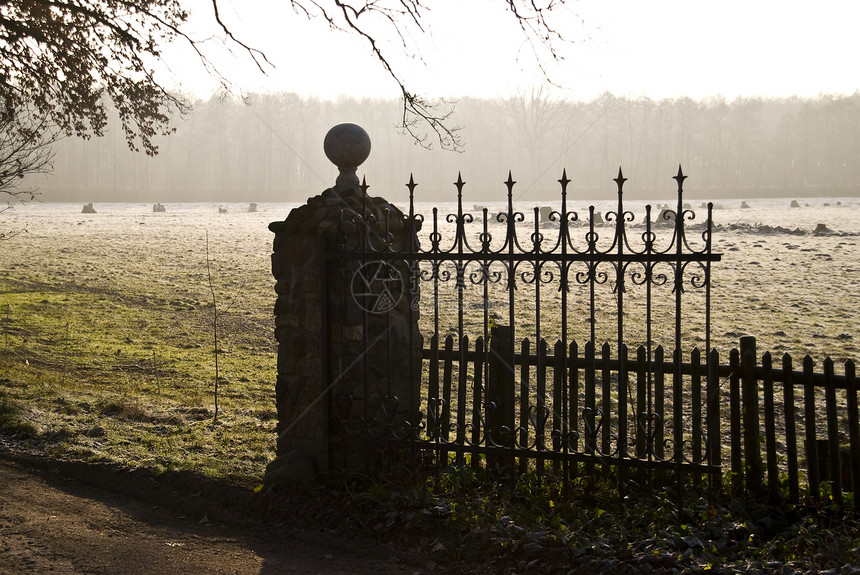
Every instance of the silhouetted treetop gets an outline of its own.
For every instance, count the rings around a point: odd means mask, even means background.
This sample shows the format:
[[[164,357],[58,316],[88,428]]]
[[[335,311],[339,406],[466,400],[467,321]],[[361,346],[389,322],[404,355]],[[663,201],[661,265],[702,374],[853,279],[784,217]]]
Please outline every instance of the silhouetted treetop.
[[[101,136],[106,126],[108,101],[117,110],[129,149],[153,155],[158,152],[152,137],[171,133],[170,115],[187,111],[188,103],[153,76],[155,64],[163,58],[163,46],[176,39],[185,42],[196,52],[205,68],[229,87],[229,80],[221,75],[204,48],[207,39],[194,38],[188,30],[189,11],[177,0],[7,0],[0,3],[0,102],[6,115],[24,106],[37,116],[43,116],[50,127],[63,134],[84,137]],[[402,97],[401,127],[423,144],[428,144],[428,134],[435,134],[442,147],[458,147],[457,128],[449,125],[450,108],[445,101],[429,99],[410,90],[403,70],[395,63],[394,52],[415,57],[410,39],[427,33],[428,4],[421,0],[290,0],[290,5],[299,16],[324,19],[331,29],[355,35],[365,41],[371,54],[394,80]],[[564,37],[552,23],[551,17],[567,0],[505,0],[500,5],[518,24],[538,59],[558,58],[557,44]],[[262,72],[269,70],[266,56],[237,38],[219,11],[219,0],[210,0],[212,11],[208,33],[212,32],[229,46],[241,48]]]
[[[6,115],[25,108],[38,119],[43,129],[53,129],[63,134],[83,137],[102,136],[107,120],[106,106],[111,103],[118,113],[128,146],[133,150],[141,148],[151,156],[158,151],[152,140],[155,135],[171,133],[169,122],[172,112],[185,112],[189,106],[180,97],[169,91],[153,77],[154,63],[161,58],[163,45],[178,37],[184,39],[198,52],[204,65],[212,72],[218,72],[200,48],[200,43],[182,31],[189,15],[178,0],[8,0],[0,3],[0,99]],[[265,61],[264,55],[245,47],[258,65]]]

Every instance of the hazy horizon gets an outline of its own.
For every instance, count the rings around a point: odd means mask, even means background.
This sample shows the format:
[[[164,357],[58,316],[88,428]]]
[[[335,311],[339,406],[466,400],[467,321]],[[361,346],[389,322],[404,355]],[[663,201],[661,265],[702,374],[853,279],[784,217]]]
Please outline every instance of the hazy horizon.
[[[634,199],[656,199],[672,196],[679,164],[687,178],[684,189],[692,200],[762,197],[860,196],[860,94],[814,98],[754,99],[626,99],[607,95],[589,102],[565,101],[537,91],[505,99],[462,99],[451,122],[461,126],[465,151],[426,150],[395,129],[400,111],[399,100],[341,98],[330,101],[284,93],[255,95],[246,103],[230,99],[201,100],[173,135],[159,139],[160,154],[153,158],[130,152],[113,117],[105,138],[63,140],[57,145],[52,176],[27,178],[24,187],[39,188],[41,201],[82,202],[302,202],[333,185],[338,171],[324,155],[322,143],[327,131],[338,122],[355,122],[368,131],[372,142],[371,155],[357,172],[368,181],[370,195],[403,200],[410,175],[417,182],[416,201],[455,200],[454,181],[462,174],[466,202],[502,201],[505,196],[504,182],[510,170],[515,181],[514,196],[526,200],[552,200],[559,195],[558,179],[567,174],[571,199],[611,199],[615,194],[614,179],[620,166],[626,179],[625,196]]]
[[[220,5],[220,19],[242,40],[265,53],[274,66],[261,73],[241,49],[228,50],[208,0],[182,0],[191,13],[190,32],[204,38],[209,57],[233,84],[236,92],[222,101],[216,94],[218,81],[206,72],[197,55],[180,41],[164,46],[164,63],[155,72],[165,86],[201,100],[189,117],[172,119],[177,134],[159,140],[161,151],[156,159],[129,152],[114,117],[104,138],[70,139],[57,144],[54,174],[26,179],[23,188],[40,189],[43,201],[222,201],[302,201],[332,185],[337,172],[321,152],[324,134],[337,123],[354,121],[370,132],[374,150],[358,172],[368,180],[371,194],[400,197],[411,174],[419,184],[416,194],[428,200],[451,197],[458,172],[464,176],[467,201],[492,201],[501,195],[509,169],[517,182],[517,197],[554,199],[563,169],[567,171],[572,194],[597,199],[614,194],[613,177],[623,168],[629,198],[671,195],[679,163],[689,177],[686,186],[692,199],[761,196],[860,195],[860,75],[846,73],[846,59],[860,51],[860,36],[852,29],[860,17],[860,4],[843,0],[825,0],[813,6],[801,1],[641,2],[634,0],[578,0],[555,6],[549,23],[570,41],[555,43],[557,60],[539,47],[535,54],[506,6],[493,0],[439,0],[421,8],[422,31],[410,27],[402,45],[389,27],[367,22],[409,90],[428,98],[452,98],[460,101],[448,126],[462,126],[465,153],[423,149],[394,128],[403,121],[400,90],[362,38],[332,30],[321,17],[309,19],[277,0],[252,0]],[[239,104],[238,93],[250,98]]]

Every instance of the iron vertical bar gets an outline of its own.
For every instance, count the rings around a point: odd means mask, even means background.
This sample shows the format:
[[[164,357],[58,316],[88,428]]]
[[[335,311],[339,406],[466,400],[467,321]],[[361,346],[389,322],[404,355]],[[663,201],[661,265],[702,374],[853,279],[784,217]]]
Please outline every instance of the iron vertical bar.
[[[434,334],[439,334],[439,287],[441,260],[436,259],[431,262],[433,270],[432,276],[433,280],[434,298],[434,313],[433,318],[434,330]],[[433,231],[431,235],[431,254],[439,254],[439,241],[440,235],[438,229],[438,208],[434,207],[432,210],[433,218]]]
[[[706,299],[705,322],[705,344],[706,362],[707,356],[710,350],[711,332],[711,319],[710,315],[711,305],[711,260],[712,252],[713,202],[707,203],[707,210],[708,218],[706,224],[707,239],[705,248],[707,257],[705,264],[705,281]]]
[[[540,453],[545,452],[547,448],[546,443],[546,426],[542,424],[544,411],[547,407],[546,388],[546,373],[548,365],[547,352],[547,343],[542,336],[541,329],[540,307],[541,283],[541,262],[536,258],[532,263],[534,271],[535,301],[534,305],[535,317],[535,337],[538,344],[538,363],[537,370],[538,376],[537,403],[539,423],[538,428],[538,441],[537,446]],[[539,455],[536,466],[539,477],[544,473],[545,458]],[[535,244],[535,252],[539,251],[539,244]],[[534,208],[536,219],[538,214],[538,208]],[[535,226],[537,235],[538,225],[536,221]]]
[[[681,257],[683,252],[684,242],[683,183],[685,178],[679,165],[678,174],[673,178],[677,181],[678,189],[677,208],[675,222],[676,255],[677,257],[675,273],[675,339],[673,385],[673,424],[674,452],[673,458],[676,464],[676,480],[680,491],[681,479],[681,465],[683,461],[683,452],[682,398],[681,389],[682,375],[681,361],[682,355],[681,340],[683,276],[684,269]]]
[[[465,231],[465,217],[463,211],[463,204],[462,191],[465,184],[460,173],[455,184],[457,192],[456,241],[456,249],[458,258],[455,262],[456,268],[456,283],[458,310],[457,314],[458,326],[458,360],[457,364],[458,374],[457,413],[457,445],[456,456],[458,465],[462,465],[464,460],[465,424],[467,369],[466,355],[468,343],[468,339],[464,332],[464,301],[465,279],[465,265],[463,257],[466,242]]]
[[[683,223],[684,219],[683,204],[683,183],[687,176],[683,175],[680,164],[678,174],[672,178],[677,181],[678,188],[677,193],[677,207],[674,230],[676,246],[675,245],[677,259],[675,273],[675,348],[680,350],[681,346],[681,297],[683,290],[683,262],[682,258],[684,242],[684,227]],[[680,364],[675,368],[680,370]]]
[[[568,280],[569,267],[566,261],[568,242],[567,187],[568,181],[565,169],[559,183],[561,187],[561,208],[559,228],[559,244],[561,249],[562,261],[560,265],[559,274],[561,297],[561,334],[562,348],[564,355],[562,382],[562,395],[560,399],[562,403],[562,451],[565,455],[563,471],[563,490],[567,490],[569,475],[569,462],[566,456],[569,451],[569,443],[568,439],[569,431],[568,397],[569,391],[568,386],[569,361],[568,348],[569,350],[567,326],[568,302],[567,298],[569,289]]]
[[[463,337],[464,333],[464,301],[465,279],[465,265],[463,257],[466,240],[465,239],[465,217],[463,212],[462,195],[462,191],[465,184],[459,173],[458,179],[455,183],[457,190],[456,242],[457,258],[455,262],[456,268],[456,281],[458,308],[458,339]],[[461,352],[460,364],[463,365],[465,358]]]
[[[541,328],[540,297],[541,292],[540,287],[541,282],[542,264],[540,257],[541,248],[540,241],[539,214],[539,207],[534,207],[534,232],[532,237],[533,245],[532,253],[536,256],[532,263],[534,271],[535,295],[535,303],[534,307],[535,313],[535,321],[536,339],[539,340],[542,338]]]
[[[588,277],[589,285],[589,305],[590,313],[589,317],[590,327],[590,339],[596,346],[596,320],[595,297],[596,267],[596,262],[594,257],[596,254],[596,234],[594,228],[594,218],[595,210],[594,206],[589,206],[589,231],[588,236],[589,246],[588,250],[591,257],[589,263],[589,273]],[[588,366],[593,370],[595,365]]]
[[[708,387],[706,399],[709,406],[711,402],[711,371],[710,367],[711,353],[711,319],[710,315],[711,307],[711,263],[709,259],[705,264],[705,364],[705,368],[708,374]],[[709,202],[707,206],[707,217],[706,228],[707,236],[705,249],[707,257],[710,258],[712,254],[713,207],[713,203]],[[709,439],[711,434],[710,407],[708,409],[708,425],[709,427],[708,434]],[[708,463],[711,464],[714,453],[709,449]],[[717,441],[715,449],[719,450],[719,444]],[[713,392],[718,394],[718,388]],[[717,376],[714,375],[715,381]]]
[[[654,238],[651,219],[651,207],[649,203],[646,207],[646,219],[645,252],[648,257],[646,264],[646,354],[647,367],[646,372],[647,397],[646,410],[641,413],[640,417],[644,418],[647,427],[646,432],[646,438],[653,438],[654,431],[653,427],[654,423],[653,413],[654,407],[653,398],[652,327],[652,288],[654,263],[651,259],[654,247]],[[653,450],[649,444],[647,450],[647,458],[650,463],[653,459]]]
[[[683,461],[683,396],[682,391],[681,368],[682,356],[681,349],[676,348],[673,353],[673,358],[674,364],[673,368],[672,381],[673,388],[672,392],[673,414],[673,459],[677,465],[676,468],[677,480],[680,485],[681,465]]]
[[[419,301],[420,280],[418,276],[418,262],[410,257],[407,266],[409,275],[408,282],[409,288],[408,299],[408,320],[409,330],[408,339],[410,396],[408,400],[408,409],[407,413],[409,418],[416,417],[420,411],[421,367],[423,360],[418,364],[418,373],[416,373],[415,363],[412,359],[417,351],[420,355],[421,350],[416,348],[415,330],[410,327],[416,324],[415,314]],[[406,228],[407,240],[407,252],[411,257],[418,251],[417,238],[417,231],[415,227],[414,190],[416,186],[412,174],[410,174],[410,180],[407,186],[409,193],[409,209]],[[416,439],[418,427],[418,421],[410,422],[412,427],[409,434],[410,439]]]
[[[483,368],[482,378],[476,370],[474,381],[475,394],[479,396],[481,386],[485,392],[483,397],[489,397],[491,376],[490,371],[491,336],[489,312],[489,286],[490,260],[486,259],[482,261],[482,278],[481,276],[483,303],[483,345],[480,355],[476,360],[476,369],[480,361]],[[482,210],[482,221],[481,252],[486,256],[490,251],[490,236],[488,226],[488,210],[485,206]],[[480,401],[474,401],[475,412],[479,414],[482,407]],[[477,458],[474,459],[473,464],[477,464]],[[489,436],[487,436],[487,444],[489,444]],[[484,433],[489,434],[488,428]]]
[[[547,343],[544,339],[537,339],[537,352],[538,358],[536,374],[536,448],[537,452],[536,463],[536,469],[539,479],[543,475],[545,459],[546,445],[546,387]]]
[[[588,252],[590,256],[588,277],[589,287],[589,306],[590,340],[586,345],[586,360],[587,364],[585,382],[584,430],[586,437],[586,451],[589,455],[594,456],[596,449],[597,431],[595,427],[596,421],[595,407],[596,377],[596,315],[595,300],[596,264],[595,258],[596,252],[596,237],[594,216],[596,211],[592,204],[589,208],[589,215]],[[589,458],[589,463],[586,467],[586,471],[590,476],[594,471],[593,458]]]
[[[624,295],[625,287],[624,276],[626,269],[626,265],[623,261],[624,249],[626,238],[625,217],[623,205],[623,185],[626,180],[622,174],[621,168],[619,168],[618,175],[614,180],[617,186],[617,205],[615,239],[617,246],[618,261],[616,265],[617,316],[617,348],[619,351],[624,343],[623,335],[624,327]],[[625,398],[619,398],[620,402]]]
[[[508,323],[511,344],[508,352],[507,363],[513,371],[515,365],[516,333],[515,309],[516,303],[515,297],[516,285],[516,264],[513,256],[515,252],[516,238],[515,216],[513,205],[513,188],[516,182],[512,178],[512,174],[509,170],[508,178],[504,183],[506,187],[507,199],[506,234],[504,245],[508,247],[508,279]],[[539,357],[540,355],[540,337],[536,341]]]

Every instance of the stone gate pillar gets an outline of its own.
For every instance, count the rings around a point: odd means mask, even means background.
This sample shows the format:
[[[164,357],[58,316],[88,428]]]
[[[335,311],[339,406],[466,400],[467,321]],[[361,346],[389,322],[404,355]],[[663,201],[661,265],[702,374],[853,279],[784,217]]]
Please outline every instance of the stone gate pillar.
[[[409,374],[420,374],[421,337],[417,327],[418,312],[410,309],[416,297],[407,273],[402,275],[399,300],[382,314],[375,314],[352,290],[353,270],[334,269],[339,262],[326,261],[326,252],[339,244],[354,245],[363,227],[377,238],[386,233],[396,250],[414,243],[416,230],[406,223],[403,213],[384,199],[367,197],[355,172],[370,154],[371,142],[365,130],[353,124],[340,124],[329,131],[324,140],[325,155],[340,169],[335,185],[291,211],[286,220],[271,223],[268,228],[275,233],[271,268],[276,281],[275,334],[278,345],[276,400],[278,417],[277,457],[266,470],[266,487],[303,483],[331,470],[358,471],[367,462],[356,456],[356,449],[332,447],[332,436],[341,427],[366,424],[384,412],[396,411],[395,424],[414,418],[417,408],[410,398],[417,395]],[[386,345],[377,345],[383,337]]]

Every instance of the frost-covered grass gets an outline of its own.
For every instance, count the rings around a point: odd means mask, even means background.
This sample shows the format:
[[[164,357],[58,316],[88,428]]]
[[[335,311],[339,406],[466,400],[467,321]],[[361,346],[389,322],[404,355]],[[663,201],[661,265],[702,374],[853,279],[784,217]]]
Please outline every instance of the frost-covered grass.
[[[83,457],[118,459],[134,464],[198,467],[213,475],[232,474],[258,478],[274,447],[274,388],[276,361],[272,311],[275,298],[269,260],[273,236],[266,225],[287,215],[278,211],[251,213],[146,213],[147,205],[87,216],[49,206],[46,211],[24,209],[6,212],[11,227],[28,230],[4,242],[0,281],[0,391],[9,405],[18,404],[38,437],[64,438],[56,444]],[[717,232],[714,247],[724,258],[713,266],[712,343],[725,359],[741,335],[757,335],[759,352],[792,353],[797,367],[804,354],[810,353],[818,366],[827,354],[837,361],[860,358],[860,335],[856,331],[860,300],[854,279],[860,262],[860,237],[764,234],[746,230]],[[551,347],[561,328],[560,297],[555,283],[541,284],[541,315],[533,313],[536,284],[519,280],[515,316],[518,338],[546,337]],[[589,330],[586,286],[574,285],[568,301],[568,334],[582,343]],[[610,282],[597,287],[597,335],[615,345],[615,301]],[[631,341],[643,341],[643,289],[632,285],[625,295],[625,332]],[[656,288],[654,339],[661,343],[672,339],[671,286]],[[464,319],[472,340],[483,333],[484,314],[480,286],[468,282]],[[692,305],[684,323],[684,342],[702,346],[701,295],[691,289],[684,297]],[[451,281],[440,287],[441,336],[457,324],[457,294]],[[509,320],[505,280],[491,286],[488,318],[504,324]],[[207,269],[208,258],[218,311],[219,421],[214,427],[215,346],[213,328],[213,301]],[[426,340],[433,325],[430,283],[423,284],[421,321]],[[717,211],[717,222],[733,216]],[[235,458],[232,449],[251,450]]]
[[[165,470],[189,470],[255,487],[274,454],[276,417],[274,399],[276,364],[272,311],[275,298],[269,260],[272,236],[265,225],[286,213],[213,215],[60,216],[29,219],[26,232],[3,242],[0,266],[0,429],[20,447],[59,457]],[[483,481],[479,470],[455,469],[422,480],[333,490],[326,484],[295,495],[303,500],[320,500],[311,517],[340,530],[400,538],[444,560],[469,558],[490,572],[800,572],[856,573],[860,555],[856,520],[822,508],[757,509],[728,502],[687,499],[683,510],[666,495],[645,493],[632,484],[621,494],[611,485],[572,485],[573,494],[563,496],[551,488],[552,478],[523,477],[514,487]],[[838,360],[860,358],[856,273],[860,264],[858,237],[769,236],[728,231],[718,236],[715,250],[725,254],[714,268],[713,343],[725,358],[741,334],[757,335],[760,351],[791,352],[797,364],[809,352],[819,365],[826,354]],[[219,415],[215,422],[213,304],[206,268],[206,233],[218,311]],[[530,287],[521,286],[516,318],[520,337],[536,336],[537,320],[527,307]],[[541,332],[549,339],[561,322],[553,307],[558,292],[542,288]],[[583,330],[581,288],[571,302],[570,326]],[[468,328],[482,333],[483,309],[473,302],[467,313]],[[446,319],[456,310],[456,294],[449,289],[441,306]],[[631,333],[635,335],[637,295],[628,295]],[[507,310],[494,302],[489,311],[507,319]],[[433,315],[422,309],[425,332]],[[615,318],[598,317],[611,327]],[[692,341],[698,332],[687,324]]]
[[[142,223],[118,218],[101,221],[75,218],[31,222],[26,233],[4,243],[4,264],[0,272],[0,399],[15,423],[5,427],[19,439],[58,455],[96,461],[114,461],[130,467],[143,466],[159,469],[193,469],[209,475],[259,483],[265,464],[273,457],[275,418],[274,398],[275,358],[271,316],[272,291],[265,243],[252,258],[230,226],[211,235],[209,254],[215,298],[214,303],[206,271],[205,225],[177,226],[175,220],[140,219]],[[215,422],[215,342],[213,325],[215,304],[218,310],[219,412]]]

